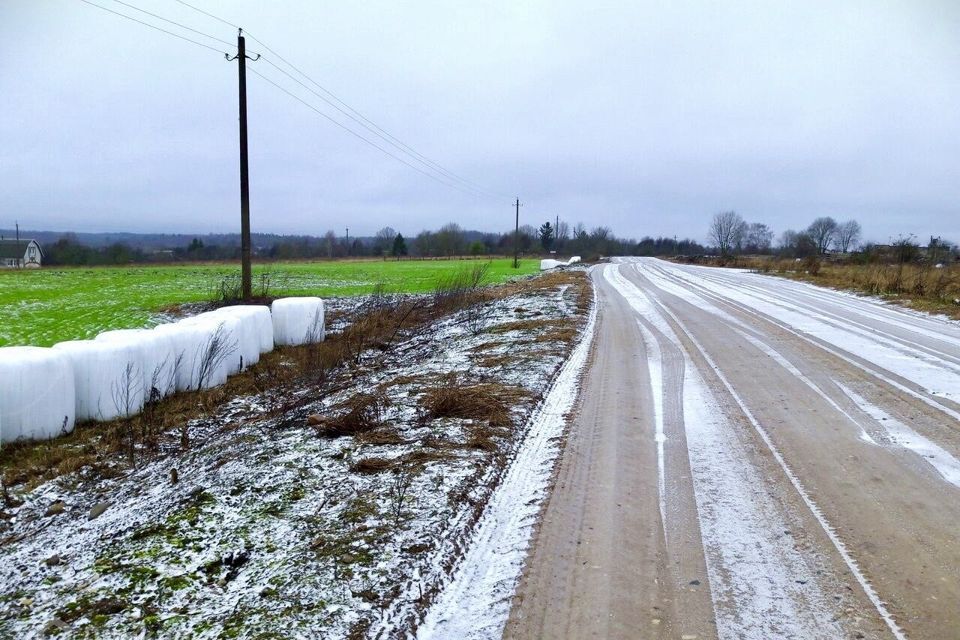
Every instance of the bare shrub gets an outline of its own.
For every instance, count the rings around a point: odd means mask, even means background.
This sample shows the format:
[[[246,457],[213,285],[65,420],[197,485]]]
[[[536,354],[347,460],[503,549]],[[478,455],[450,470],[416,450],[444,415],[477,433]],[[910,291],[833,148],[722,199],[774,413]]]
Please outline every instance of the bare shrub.
[[[392,460],[379,457],[368,457],[356,461],[350,468],[351,472],[366,474],[372,474],[390,470],[394,465]]]
[[[403,514],[405,506],[409,498],[409,493],[416,475],[416,466],[407,464],[393,469],[391,482],[387,485],[387,495],[390,507],[390,512],[393,517],[396,526],[399,526],[402,521]]]
[[[521,388],[492,383],[468,385],[461,384],[456,377],[448,376],[442,385],[427,389],[421,401],[425,419],[432,419],[445,417],[480,420],[494,426],[512,426],[513,422],[507,400],[518,400],[527,395],[526,391]]]
[[[332,437],[350,436],[374,430],[382,425],[386,408],[390,405],[390,400],[386,395],[377,393],[372,394],[364,393],[359,393],[341,405],[342,412],[337,416],[323,420],[321,424],[316,425],[317,434],[322,437]]]
[[[195,388],[201,389],[210,382],[212,376],[226,361],[232,355],[237,352],[238,346],[237,341],[231,341],[222,323],[214,333],[199,349],[198,358],[197,377]]]
[[[803,266],[806,272],[813,276],[819,275],[821,268],[821,262],[819,258],[815,256],[809,256],[803,260]]]
[[[439,309],[459,308],[477,301],[476,294],[488,280],[490,262],[481,262],[468,267],[463,267],[452,273],[438,280],[433,293],[433,306]]]

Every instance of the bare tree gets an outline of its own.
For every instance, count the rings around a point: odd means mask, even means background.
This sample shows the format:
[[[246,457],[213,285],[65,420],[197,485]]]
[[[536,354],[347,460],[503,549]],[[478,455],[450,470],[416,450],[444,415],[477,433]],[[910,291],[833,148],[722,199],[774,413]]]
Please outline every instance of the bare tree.
[[[858,222],[854,220],[849,220],[838,225],[836,231],[834,243],[835,249],[842,253],[846,253],[851,250],[856,248],[859,243],[861,232],[861,228]]]
[[[377,255],[383,255],[389,251],[398,232],[391,227],[387,226],[379,230],[375,235],[374,248],[374,253]]]
[[[771,246],[773,238],[773,232],[765,223],[751,223],[747,226],[744,243],[748,251],[759,253],[767,253]]]
[[[324,247],[328,258],[334,258],[337,244],[337,238],[335,232],[329,229],[324,236]]]
[[[819,254],[825,254],[831,245],[837,232],[838,224],[832,217],[819,217],[813,221],[807,230],[807,234],[812,238],[817,248]]]
[[[465,240],[463,231],[459,225],[455,223],[448,223],[442,227],[434,234],[435,244],[438,253],[442,255],[449,256],[463,255],[465,252]]]
[[[729,255],[733,250],[738,248],[742,245],[747,226],[741,216],[734,211],[728,211],[714,214],[709,230],[709,241],[715,245],[722,255]]]

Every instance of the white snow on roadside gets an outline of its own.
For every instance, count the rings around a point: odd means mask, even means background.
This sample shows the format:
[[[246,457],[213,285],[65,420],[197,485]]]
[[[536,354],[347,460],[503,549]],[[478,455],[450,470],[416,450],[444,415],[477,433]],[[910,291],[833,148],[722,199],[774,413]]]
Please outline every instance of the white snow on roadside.
[[[549,485],[553,464],[560,450],[558,441],[577,396],[580,378],[592,344],[597,312],[596,297],[579,343],[561,370],[533,417],[528,435],[502,482],[489,501],[477,526],[469,547],[447,586],[429,609],[417,635],[418,639],[445,638],[471,640],[499,638],[509,614],[512,596],[519,578],[529,545],[533,525]]]
[[[873,419],[886,431],[891,442],[914,452],[925,462],[932,466],[946,481],[960,488],[960,461],[943,448],[918,433],[900,421],[886,413],[883,409],[873,404],[849,388],[837,382],[837,386],[863,411]]]

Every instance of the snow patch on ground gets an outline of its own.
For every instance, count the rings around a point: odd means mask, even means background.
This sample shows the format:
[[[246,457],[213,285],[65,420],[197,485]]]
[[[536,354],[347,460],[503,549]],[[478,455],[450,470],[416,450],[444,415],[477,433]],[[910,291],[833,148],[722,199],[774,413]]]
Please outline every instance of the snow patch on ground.
[[[509,613],[513,593],[522,570],[535,520],[549,485],[553,464],[560,450],[559,436],[563,433],[569,411],[573,408],[592,341],[597,311],[595,301],[578,345],[564,366],[532,419],[527,437],[501,485],[490,500],[472,537],[469,549],[435,604],[429,609],[417,635],[418,639],[445,638],[476,640],[500,637]]]

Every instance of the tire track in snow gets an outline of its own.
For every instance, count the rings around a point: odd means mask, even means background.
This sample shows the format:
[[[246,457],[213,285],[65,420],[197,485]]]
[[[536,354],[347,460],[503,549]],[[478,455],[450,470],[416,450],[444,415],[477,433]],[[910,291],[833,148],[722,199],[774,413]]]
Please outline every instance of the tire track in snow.
[[[827,598],[819,589],[806,561],[782,533],[787,527],[765,490],[763,475],[752,465],[732,426],[694,365],[686,348],[666,319],[662,306],[622,275],[615,264],[604,271],[604,277],[628,302],[637,314],[649,322],[678,349],[684,358],[683,407],[688,452],[702,539],[720,638],[765,640],[772,637],[809,638],[830,638],[842,636],[842,631],[833,621]],[[798,576],[805,576],[805,588],[796,581]]]
[[[862,371],[872,377],[922,402],[937,411],[942,413],[960,423],[960,412],[939,402],[939,397],[927,395],[912,388],[892,378],[893,375],[902,376],[872,363],[868,366],[854,358],[850,354],[819,337],[809,335],[794,328],[786,322],[735,300],[704,290],[710,295],[723,303],[761,320],[772,324],[812,346],[838,358]],[[703,308],[704,299],[686,290],[677,291],[669,285],[663,289]],[[913,384],[917,383],[904,377]],[[688,286],[696,287],[696,285],[690,284]],[[688,299],[692,295],[694,300]],[[654,280],[655,284],[661,285]]]
[[[892,634],[899,640],[907,640],[905,635],[862,571],[844,543],[813,500],[797,476],[793,472],[763,426],[758,421],[726,377],[701,344],[690,332],[674,313],[660,303],[658,309],[671,318],[715,374],[766,446],[784,473],[827,536]],[[636,288],[631,282],[627,284]],[[698,405],[692,404],[693,409]]]

